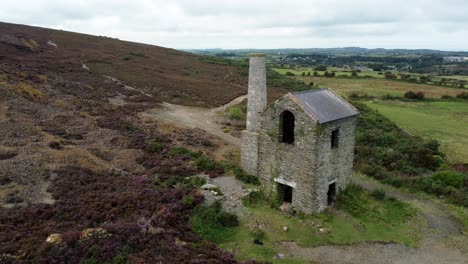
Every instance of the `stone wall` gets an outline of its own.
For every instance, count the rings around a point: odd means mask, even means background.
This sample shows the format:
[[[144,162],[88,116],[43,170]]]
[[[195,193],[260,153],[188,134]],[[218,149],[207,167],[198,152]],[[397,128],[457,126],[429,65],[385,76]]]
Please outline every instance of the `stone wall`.
[[[316,175],[317,197],[316,204],[314,207],[321,211],[327,208],[327,193],[329,184],[336,181],[337,194],[340,188],[343,189],[348,184],[352,171],[354,155],[356,117],[351,117],[334,121],[322,125],[321,132],[317,137],[316,150]],[[338,145],[335,149],[331,147],[331,135],[333,130],[339,129],[339,136]]]
[[[275,198],[277,194],[277,181],[285,183],[293,188],[292,207],[309,214],[322,211],[327,207],[327,198],[328,184],[335,180],[338,188],[346,185],[352,173],[352,165],[354,149],[354,139],[355,117],[331,122],[324,124],[319,124],[294,101],[290,94],[282,98],[268,107],[262,116],[262,127],[260,131],[258,146],[258,174],[262,183],[262,187],[266,194]],[[295,117],[295,140],[293,144],[279,143],[280,130],[280,114],[285,110],[292,112]],[[335,149],[331,149],[331,133],[336,127],[340,129],[339,146]]]
[[[315,130],[316,124],[291,97],[288,95],[269,106],[262,117],[262,129],[260,130],[259,149],[259,176],[261,180],[263,188],[266,194],[273,198],[277,196],[277,181],[285,182],[293,188],[292,206],[307,213],[312,213],[316,211],[312,202],[314,200],[315,186],[314,174],[315,168]],[[294,136],[295,140],[293,144],[279,143],[280,115],[285,109],[293,113],[295,117],[295,131]]]
[[[258,151],[259,133],[255,132],[251,132],[244,130],[241,137],[241,158],[240,163],[243,170],[250,174],[258,176]]]

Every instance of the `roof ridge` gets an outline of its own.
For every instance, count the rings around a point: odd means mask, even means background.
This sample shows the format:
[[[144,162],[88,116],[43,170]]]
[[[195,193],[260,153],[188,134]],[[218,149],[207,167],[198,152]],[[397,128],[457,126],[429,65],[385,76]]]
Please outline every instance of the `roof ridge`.
[[[329,88],[321,88],[319,89],[313,89],[302,91],[291,92],[291,94],[300,94],[304,93],[315,92],[325,90],[329,90]]]

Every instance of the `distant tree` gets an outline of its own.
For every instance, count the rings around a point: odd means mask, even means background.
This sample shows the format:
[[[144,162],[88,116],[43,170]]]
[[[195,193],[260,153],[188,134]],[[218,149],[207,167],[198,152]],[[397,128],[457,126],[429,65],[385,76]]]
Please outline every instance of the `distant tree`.
[[[302,72],[301,76],[305,76],[306,75],[305,72]]]
[[[418,92],[416,93],[412,91],[409,91],[404,94],[405,99],[406,98],[416,100],[423,100],[425,96],[426,95],[422,92]]]
[[[308,73],[307,71],[307,76],[311,76],[310,70]]]
[[[313,74],[313,76],[318,77],[316,76],[320,76],[319,75],[317,71],[314,71]]]
[[[310,82],[309,85],[310,86],[314,86],[314,82]]]
[[[385,72],[385,78],[388,79],[396,79],[397,77],[396,75],[389,71]]]
[[[462,99],[468,100],[468,92],[461,92],[460,94],[456,95],[457,98]]]
[[[327,71],[327,67],[324,65],[320,65],[318,66],[313,70],[318,71]]]
[[[352,78],[353,77],[357,77],[358,75],[357,71],[353,70],[351,73]]]
[[[459,87],[461,88],[465,88],[466,81],[462,80],[460,81],[459,82]]]
[[[295,76],[295,74],[289,71],[284,74],[287,76]]]

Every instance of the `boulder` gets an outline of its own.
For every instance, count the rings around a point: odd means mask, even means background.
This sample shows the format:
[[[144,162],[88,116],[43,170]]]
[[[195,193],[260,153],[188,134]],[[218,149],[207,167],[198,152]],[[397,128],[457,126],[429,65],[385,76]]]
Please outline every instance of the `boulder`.
[[[53,244],[58,244],[62,242],[62,235],[58,233],[55,233],[50,235],[46,238],[46,242]]]
[[[219,188],[216,186],[216,185],[208,183],[204,184],[202,187],[201,185],[201,189],[208,190],[215,190]]]

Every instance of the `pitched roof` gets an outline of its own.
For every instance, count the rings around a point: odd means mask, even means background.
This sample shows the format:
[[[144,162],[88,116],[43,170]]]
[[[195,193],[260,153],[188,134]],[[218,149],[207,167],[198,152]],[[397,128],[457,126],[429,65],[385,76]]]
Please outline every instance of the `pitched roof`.
[[[349,103],[329,89],[325,88],[323,89],[319,89],[300,92],[296,92],[290,93],[295,101],[302,106],[305,111],[316,119],[321,124],[344,118],[357,115],[360,112]]]

